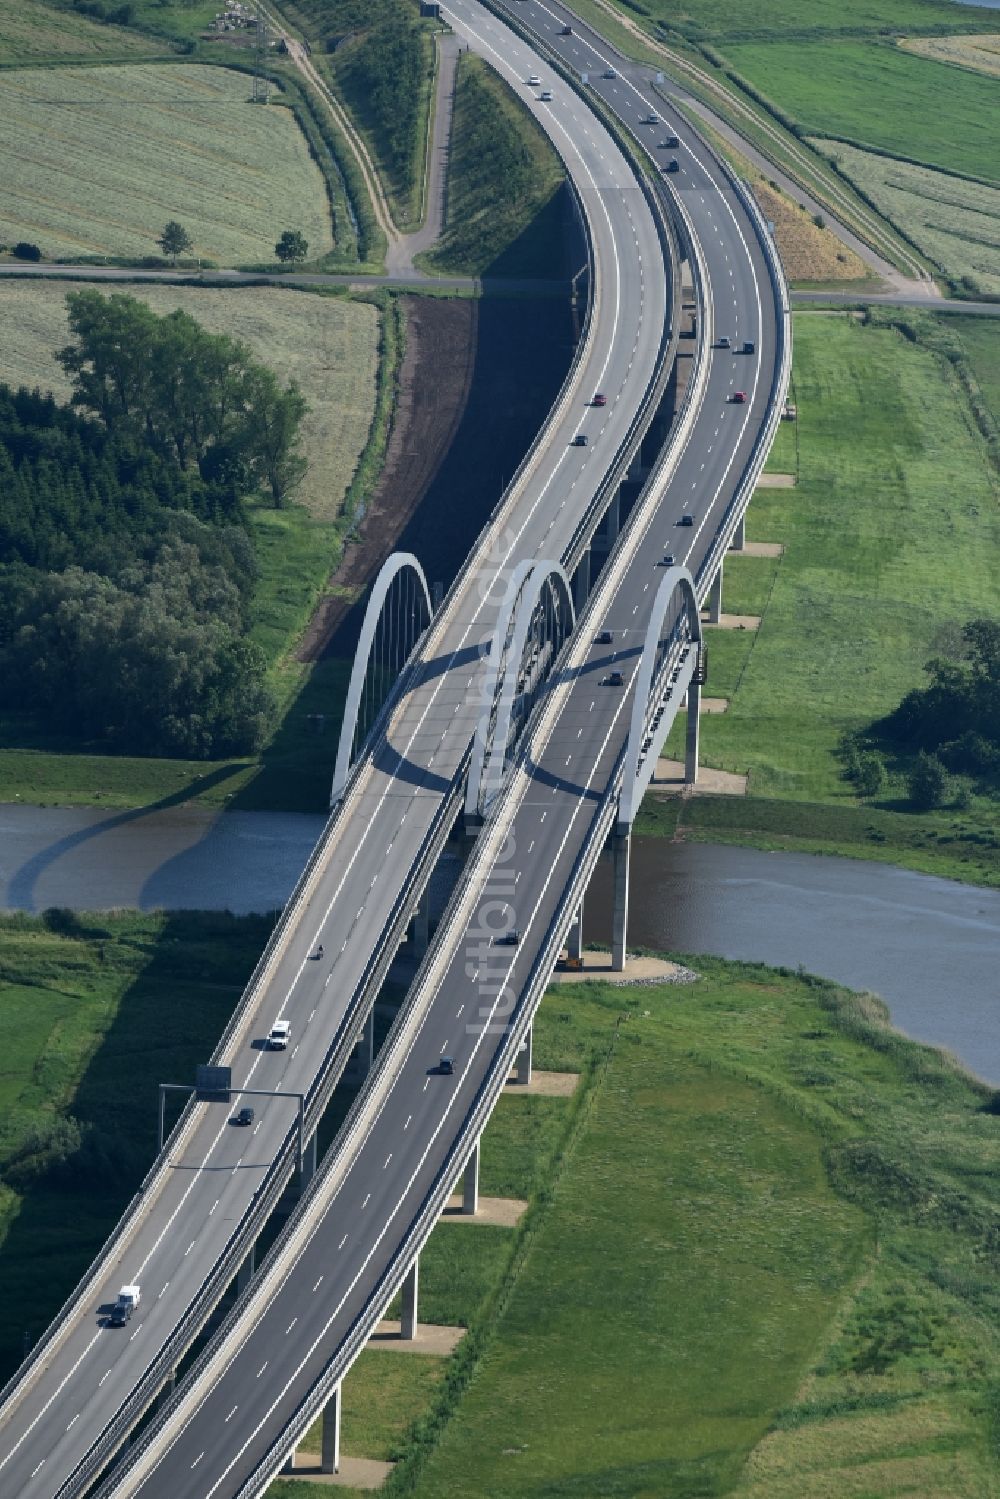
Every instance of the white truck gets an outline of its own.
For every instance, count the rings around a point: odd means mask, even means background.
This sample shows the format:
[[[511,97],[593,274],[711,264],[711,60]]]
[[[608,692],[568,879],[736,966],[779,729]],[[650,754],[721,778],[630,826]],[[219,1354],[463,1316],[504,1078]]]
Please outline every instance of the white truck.
[[[121,1287],[116,1301],[112,1307],[109,1318],[109,1325],[114,1326],[124,1326],[131,1318],[140,1301],[141,1289],[138,1284],[127,1284]]]
[[[288,1044],[291,1026],[289,1021],[285,1019],[279,1019],[273,1025],[268,1037],[268,1049],[285,1049]]]

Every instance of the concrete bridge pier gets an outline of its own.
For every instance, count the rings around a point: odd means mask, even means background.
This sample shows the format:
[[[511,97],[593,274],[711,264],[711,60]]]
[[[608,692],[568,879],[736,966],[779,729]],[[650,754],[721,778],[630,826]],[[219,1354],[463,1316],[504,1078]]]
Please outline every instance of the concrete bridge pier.
[[[700,708],[701,686],[695,676],[690,682],[687,693],[687,719],[685,753],[685,783],[693,786],[697,784],[699,764]]]
[[[630,846],[631,828],[626,833],[615,832],[611,839],[613,892],[612,959],[612,971],[622,972],[625,966],[628,916]]]
[[[745,513],[741,517],[734,531],[732,539],[730,543],[730,550],[737,552],[742,552],[745,548]]]
[[[340,1460],[341,1407],[342,1384],[338,1382],[329,1396],[323,1412],[322,1439],[320,1471],[326,1474],[333,1474],[339,1472]]]
[[[318,1160],[318,1132],[314,1130],[312,1135],[304,1145],[302,1167],[300,1182],[300,1195],[306,1189],[316,1172]]]
[[[518,1085],[529,1086],[532,1078],[533,1024],[529,1024],[518,1053],[517,1061],[516,1080]]]
[[[419,1254],[414,1260],[401,1288],[402,1295],[400,1337],[404,1340],[411,1341],[417,1338],[418,1320],[419,1263]]]
[[[715,625],[721,624],[723,589],[723,564],[720,560],[717,572],[712,582],[707,603],[708,622]]]
[[[582,898],[569,931],[567,941],[568,955],[570,959],[582,961],[583,953],[583,916],[584,906]]]
[[[414,954],[418,961],[422,959],[426,953],[429,945],[429,918],[430,904],[429,887],[425,887],[415,911],[412,926]]]
[[[236,1289],[238,1297],[243,1294],[250,1282],[255,1272],[256,1264],[255,1265],[256,1243],[254,1241],[237,1274],[236,1281]]]
[[[359,1035],[355,1050],[352,1071],[354,1080],[358,1086],[362,1085],[371,1071],[374,1057],[374,1007],[368,1014],[362,1030]]]
[[[578,616],[583,610],[590,592],[591,582],[591,555],[589,547],[581,558],[573,577],[573,607]]]
[[[479,1189],[480,1155],[480,1143],[477,1139],[465,1165],[463,1176],[463,1192],[462,1211],[463,1215],[474,1215],[478,1212]]]

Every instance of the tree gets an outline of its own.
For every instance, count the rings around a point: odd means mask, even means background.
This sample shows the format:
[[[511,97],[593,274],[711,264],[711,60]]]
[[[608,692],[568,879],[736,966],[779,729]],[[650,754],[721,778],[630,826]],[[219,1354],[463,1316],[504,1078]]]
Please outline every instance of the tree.
[[[170,255],[175,266],[179,256],[192,248],[192,241],[186,229],[177,221],[168,221],[163,230],[157,242],[164,253]]]
[[[284,263],[298,263],[305,260],[308,250],[308,242],[300,231],[285,230],[275,246],[275,254],[277,259]]]
[[[944,802],[948,790],[949,780],[946,768],[937,756],[921,751],[909,775],[908,782],[911,801],[919,810],[928,810],[938,807]]]
[[[877,796],[884,790],[887,778],[885,762],[877,751],[869,750],[859,754],[853,774],[854,781],[860,796],[869,798]]]

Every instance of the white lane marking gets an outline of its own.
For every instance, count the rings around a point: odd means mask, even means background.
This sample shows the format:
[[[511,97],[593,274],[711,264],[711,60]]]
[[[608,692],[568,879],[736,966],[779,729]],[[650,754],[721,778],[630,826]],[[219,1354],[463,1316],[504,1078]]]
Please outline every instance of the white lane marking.
[[[234,1405],[234,1406],[227,1416],[226,1416],[224,1424],[228,1423],[236,1413],[238,1409],[238,1405]]]
[[[170,1282],[168,1280],[164,1285],[159,1294],[156,1300],[162,1299],[162,1298],[169,1286]]]
[[[101,1378],[98,1383],[98,1387],[102,1386],[105,1381],[109,1378],[112,1371],[109,1368]]]
[[[190,1466],[192,1470],[197,1467],[200,1462],[204,1458],[205,1454],[204,1449]]]
[[[405,1131],[408,1127],[412,1119],[412,1113],[407,1116],[407,1118],[403,1128]]]
[[[32,1471],[31,1476],[33,1479],[38,1473],[44,1464],[45,1460],[44,1457]]]
[[[362,1209],[366,1208],[371,1196],[370,1191],[365,1197],[361,1205]]]
[[[338,1245],[338,1250],[342,1250],[348,1239],[348,1234],[345,1234],[342,1239]]]
[[[65,1387],[101,1336],[100,1328],[85,1347],[48,1400],[14,1446],[9,1451],[0,1463],[0,1469],[13,1457],[60,1395]]]
[[[383,1170],[387,1169],[388,1165],[392,1158],[392,1152],[390,1152],[385,1161],[383,1166]]]
[[[209,1212],[208,1216],[211,1217],[214,1212],[219,1205],[220,1199],[216,1199],[212,1207]]]
[[[256,1378],[259,1379],[263,1374],[268,1364],[268,1360],[265,1360],[263,1364],[257,1373]]]
[[[194,1246],[196,1241],[191,1241],[184,1253],[184,1257],[187,1257],[190,1253]]]
[[[298,1320],[297,1316],[292,1319],[285,1331],[285,1336],[288,1336],[292,1329],[296,1324]]]
[[[80,1413],[78,1412],[71,1420],[66,1427],[66,1431],[69,1431],[72,1427],[80,1418]]]
[[[313,1293],[317,1291],[324,1278],[325,1277],[321,1274],[315,1283],[312,1289]]]

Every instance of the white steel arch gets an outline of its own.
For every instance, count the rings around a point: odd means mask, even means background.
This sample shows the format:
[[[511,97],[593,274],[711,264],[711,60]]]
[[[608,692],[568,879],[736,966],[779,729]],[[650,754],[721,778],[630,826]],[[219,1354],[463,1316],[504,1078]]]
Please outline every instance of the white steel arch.
[[[370,594],[355,656],[346,699],[329,805],[335,806],[342,797],[353,761],[366,682],[375,651],[380,626],[384,620],[395,638],[391,638],[382,666],[397,676],[430,623],[433,613],[430,592],[424,572],[417,558],[409,553],[393,553],[381,568]],[[407,599],[397,598],[392,587],[402,575],[411,575],[412,589]],[[369,732],[372,724],[366,724],[365,731]]]

